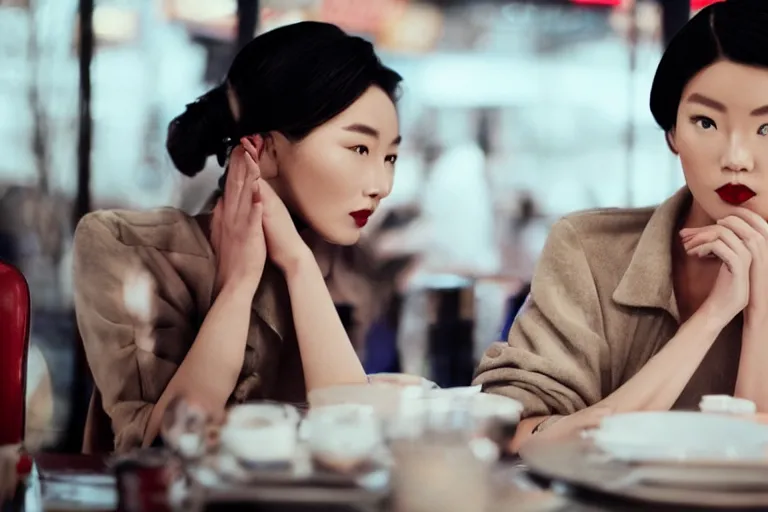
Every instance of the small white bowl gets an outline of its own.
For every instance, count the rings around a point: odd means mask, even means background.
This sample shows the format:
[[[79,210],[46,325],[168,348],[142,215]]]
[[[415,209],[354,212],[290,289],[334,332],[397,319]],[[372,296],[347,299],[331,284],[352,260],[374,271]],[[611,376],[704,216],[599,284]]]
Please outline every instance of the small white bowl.
[[[302,425],[302,437],[306,437],[310,451],[314,457],[329,466],[345,470],[371,459],[383,443],[381,428],[373,407],[364,405],[350,404],[339,404],[310,409]]]
[[[291,406],[272,404],[247,404],[233,407],[228,414],[226,423],[221,430],[220,437],[222,448],[239,459],[254,464],[266,464],[288,462],[294,458],[297,448],[299,415],[297,410]]]

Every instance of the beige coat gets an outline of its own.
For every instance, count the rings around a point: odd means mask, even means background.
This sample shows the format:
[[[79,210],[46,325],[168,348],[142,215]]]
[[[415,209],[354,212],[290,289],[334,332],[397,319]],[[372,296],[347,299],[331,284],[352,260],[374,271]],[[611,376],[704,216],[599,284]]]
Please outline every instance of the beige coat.
[[[672,280],[672,241],[677,235],[680,218],[690,203],[690,192],[684,188],[657,208],[596,210],[569,215],[554,224],[533,278],[531,295],[510,330],[507,343],[496,343],[487,350],[476,372],[475,384],[482,384],[485,390],[520,400],[525,406],[524,416],[568,414],[600,401],[633,376],[677,331],[680,321]],[[702,394],[733,394],[737,374],[741,342],[741,319],[739,315],[720,335],[681,395],[675,408],[695,409]]]
[[[121,452],[140,446],[151,411],[188,351],[212,303],[216,269],[213,251],[197,221],[179,210],[168,208],[149,212],[105,211],[91,213],[80,222],[75,234],[74,263],[75,301],[78,325],[97,391],[92,401],[86,428],[85,451],[108,451],[112,449]],[[278,269],[268,263],[254,299],[243,369],[231,399],[234,403],[259,398],[291,402],[304,401],[306,394],[301,361],[294,331],[286,283]],[[365,324],[376,316],[374,307],[350,293],[356,289],[366,273],[359,258],[349,257],[349,250],[328,244],[310,236],[310,244],[335,300],[354,303],[359,311],[367,312],[370,317],[356,319]]]

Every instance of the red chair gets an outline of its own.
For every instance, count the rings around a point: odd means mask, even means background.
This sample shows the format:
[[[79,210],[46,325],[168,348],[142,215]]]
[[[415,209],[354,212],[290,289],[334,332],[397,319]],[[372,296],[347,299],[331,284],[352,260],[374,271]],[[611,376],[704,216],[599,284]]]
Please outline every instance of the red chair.
[[[25,415],[26,368],[29,340],[30,318],[30,297],[28,284],[21,271],[6,263],[0,261],[0,416],[0,445],[20,443],[24,439]]]

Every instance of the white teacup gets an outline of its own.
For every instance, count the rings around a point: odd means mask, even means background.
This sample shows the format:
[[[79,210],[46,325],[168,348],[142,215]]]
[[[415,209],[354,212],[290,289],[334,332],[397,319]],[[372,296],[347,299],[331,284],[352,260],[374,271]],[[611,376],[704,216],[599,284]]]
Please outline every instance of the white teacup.
[[[297,410],[292,406],[273,404],[257,404],[240,405],[231,408],[227,416],[227,420],[221,431],[220,437],[222,447],[237,458],[253,464],[263,464],[289,462],[294,458],[297,448],[299,415]]]
[[[349,404],[340,404],[317,407],[310,410],[302,426],[302,437],[306,437],[311,452],[314,457],[329,466],[342,470],[349,469],[371,459],[383,442],[379,421],[372,406]]]

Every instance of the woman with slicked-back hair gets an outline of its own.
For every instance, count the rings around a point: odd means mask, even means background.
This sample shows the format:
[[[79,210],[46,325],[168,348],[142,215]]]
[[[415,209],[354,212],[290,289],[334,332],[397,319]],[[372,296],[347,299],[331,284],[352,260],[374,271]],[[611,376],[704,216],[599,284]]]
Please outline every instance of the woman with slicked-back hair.
[[[650,96],[650,108],[671,149],[679,158],[687,185],[656,208],[600,210],[571,214],[554,225],[534,276],[528,301],[512,326],[507,342],[495,344],[484,356],[474,380],[487,391],[519,399],[526,408],[514,443],[517,447],[528,439],[560,437],[596,424],[605,413],[696,408],[704,394],[727,394],[751,400],[760,412],[768,412],[768,387],[762,374],[768,363],[768,254],[768,4],[765,0],[730,0],[705,7],[687,23],[671,41],[658,66]]]
[[[165,411],[174,398],[184,397],[215,413],[229,404],[257,398],[296,402],[305,400],[307,391],[331,385],[366,382],[366,375],[337,314],[329,290],[337,248],[357,243],[364,223],[390,191],[400,137],[395,103],[401,77],[379,61],[371,44],[330,24],[306,22],[279,28],[256,37],[238,53],[223,83],[198,99],[170,124],[166,146],[177,170],[193,177],[213,155],[226,168],[209,210],[193,217],[173,208],[145,212],[99,211],[86,216],[77,227],[75,239],[75,295],[78,323],[97,390],[90,414],[105,412],[111,420],[115,449],[120,452],[154,443]]]

